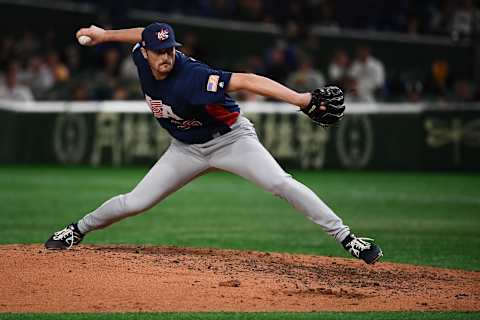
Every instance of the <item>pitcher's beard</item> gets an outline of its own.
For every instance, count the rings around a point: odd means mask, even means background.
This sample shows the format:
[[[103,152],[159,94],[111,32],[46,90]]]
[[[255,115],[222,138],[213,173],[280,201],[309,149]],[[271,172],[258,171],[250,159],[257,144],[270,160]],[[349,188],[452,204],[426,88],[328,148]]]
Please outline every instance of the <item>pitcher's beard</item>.
[[[158,65],[156,69],[158,73],[163,73],[171,71],[172,67],[172,65],[168,63],[166,63]]]

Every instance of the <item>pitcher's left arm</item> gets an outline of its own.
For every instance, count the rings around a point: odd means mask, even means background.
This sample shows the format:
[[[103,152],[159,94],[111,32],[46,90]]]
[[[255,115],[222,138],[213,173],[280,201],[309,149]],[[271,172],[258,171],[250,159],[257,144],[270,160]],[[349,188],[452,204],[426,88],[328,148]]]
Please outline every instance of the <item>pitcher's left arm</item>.
[[[299,93],[269,78],[249,73],[233,73],[227,88],[227,91],[247,90],[253,93],[272,98],[295,105],[316,123],[325,127],[332,125],[336,123],[343,118],[345,108],[343,91],[339,88],[334,86],[329,86],[322,88],[318,88],[309,93]]]

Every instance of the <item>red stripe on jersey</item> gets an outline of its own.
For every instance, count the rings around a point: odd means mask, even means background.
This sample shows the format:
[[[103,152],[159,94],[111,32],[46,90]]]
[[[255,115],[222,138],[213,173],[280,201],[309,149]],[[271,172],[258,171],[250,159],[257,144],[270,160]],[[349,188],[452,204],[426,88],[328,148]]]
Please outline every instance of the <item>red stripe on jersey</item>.
[[[238,112],[231,112],[223,106],[222,105],[208,104],[206,107],[206,111],[214,118],[219,121],[226,124],[230,127],[234,124],[238,117],[240,113]]]

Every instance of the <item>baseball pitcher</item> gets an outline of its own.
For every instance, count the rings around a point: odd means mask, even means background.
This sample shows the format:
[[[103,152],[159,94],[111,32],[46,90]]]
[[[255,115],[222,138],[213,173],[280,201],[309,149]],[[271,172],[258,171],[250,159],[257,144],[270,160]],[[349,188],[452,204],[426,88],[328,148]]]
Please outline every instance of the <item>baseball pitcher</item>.
[[[134,44],[132,55],[137,68],[142,89],[146,101],[153,115],[172,138],[170,146],[146,175],[131,192],[113,197],[78,221],[53,234],[44,245],[48,249],[69,249],[80,243],[87,233],[106,227],[117,221],[146,211],[195,178],[210,169],[218,169],[231,172],[251,181],[265,190],[284,199],[329,234],[354,256],[370,264],[375,263],[383,254],[380,248],[372,239],[356,237],[335,213],[312,191],[285,172],[259,141],[253,125],[247,118],[241,115],[239,106],[229,93],[242,90],[283,101],[298,107],[317,124],[328,126],[341,120],[345,107],[342,89],[332,86],[316,89],[309,93],[298,93],[268,78],[252,74],[230,72],[213,68],[183,54],[175,49],[182,45],[176,41],[174,31],[170,25],[163,23],[154,23],[144,28],[137,28],[117,30],[106,30],[95,26],[79,29],[77,36],[85,45],[94,45],[105,42],[116,41]]]

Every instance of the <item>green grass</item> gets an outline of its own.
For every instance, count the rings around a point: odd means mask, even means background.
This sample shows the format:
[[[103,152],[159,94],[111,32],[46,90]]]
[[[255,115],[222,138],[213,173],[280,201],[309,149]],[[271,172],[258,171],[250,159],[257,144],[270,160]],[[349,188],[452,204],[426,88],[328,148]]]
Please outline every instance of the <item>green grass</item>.
[[[360,172],[294,172],[293,175],[312,189],[342,217],[356,234],[375,238],[385,251],[385,261],[430,265],[444,267],[480,270],[480,174]],[[247,181],[226,173],[213,173],[199,178],[144,214],[124,220],[106,229],[89,234],[84,243],[125,243],[212,247],[315,254],[320,255],[347,256],[342,248],[316,225],[312,223],[282,200],[272,196]],[[0,243],[42,243],[53,231],[81,217],[112,196],[130,191],[146,172],[147,167],[120,168],[52,167],[2,166],[0,170]]]
[[[440,320],[461,320],[480,319],[480,313],[470,313],[436,312],[432,313],[420,312],[397,312],[375,313],[368,312],[362,313],[341,313],[325,312],[323,313],[127,313],[105,314],[0,314],[0,319],[11,320],[15,319],[38,320],[82,320],[86,319],[93,320],[131,320],[135,319],[144,320],[151,320],[155,319],[168,320],[191,320],[195,319],[202,320],[215,320],[219,319],[240,320],[254,319],[257,320],[289,320],[293,319],[304,320],[312,320],[316,319],[327,320],[369,320],[373,319],[390,320],[406,320],[410,319],[421,320],[425,319]]]

